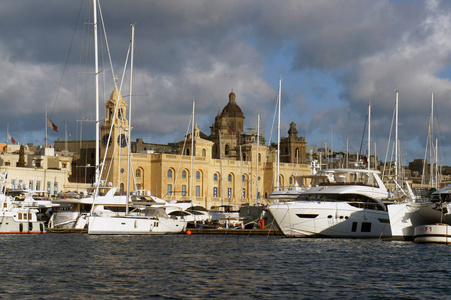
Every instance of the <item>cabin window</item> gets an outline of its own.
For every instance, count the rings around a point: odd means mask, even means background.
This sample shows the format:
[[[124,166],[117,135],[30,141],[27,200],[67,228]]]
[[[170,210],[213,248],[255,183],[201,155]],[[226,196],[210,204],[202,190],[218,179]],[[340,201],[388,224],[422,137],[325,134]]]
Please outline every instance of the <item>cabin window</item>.
[[[187,177],[187,173],[184,169],[182,172],[182,179],[186,179]]]
[[[201,178],[200,173],[198,170],[196,173],[196,179],[199,180],[200,180],[200,176]]]
[[[167,173],[167,176],[168,178],[172,178],[172,173],[173,173],[171,169],[169,169]]]
[[[371,223],[369,222],[362,222],[361,228],[361,232],[371,232]]]
[[[22,220],[22,213],[19,213],[18,215],[18,219],[21,220]]]

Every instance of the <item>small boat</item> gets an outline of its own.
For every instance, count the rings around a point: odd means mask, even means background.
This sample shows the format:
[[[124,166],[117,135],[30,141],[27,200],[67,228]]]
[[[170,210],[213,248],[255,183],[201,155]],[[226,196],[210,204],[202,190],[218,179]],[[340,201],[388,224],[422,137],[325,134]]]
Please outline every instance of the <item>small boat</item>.
[[[438,224],[424,225],[416,226],[414,230],[414,242],[419,243],[451,243],[451,226],[447,224],[441,223],[436,223]]]
[[[175,218],[170,218],[162,207],[144,206],[133,209],[129,214],[121,216],[98,216],[94,215],[89,217],[88,224],[88,234],[157,234],[180,233],[186,229],[186,220]]]

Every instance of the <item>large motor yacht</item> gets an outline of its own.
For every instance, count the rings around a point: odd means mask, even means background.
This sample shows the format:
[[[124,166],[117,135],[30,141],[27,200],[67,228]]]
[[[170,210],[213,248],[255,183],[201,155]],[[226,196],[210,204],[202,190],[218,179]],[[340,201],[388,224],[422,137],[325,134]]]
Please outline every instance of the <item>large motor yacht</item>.
[[[331,169],[319,171],[312,188],[299,194],[297,198],[286,201],[280,201],[269,206],[268,210],[272,214],[280,229],[286,237],[329,237],[352,238],[373,238],[390,237],[391,233],[387,209],[383,202],[388,198],[388,192],[377,171],[360,169]]]

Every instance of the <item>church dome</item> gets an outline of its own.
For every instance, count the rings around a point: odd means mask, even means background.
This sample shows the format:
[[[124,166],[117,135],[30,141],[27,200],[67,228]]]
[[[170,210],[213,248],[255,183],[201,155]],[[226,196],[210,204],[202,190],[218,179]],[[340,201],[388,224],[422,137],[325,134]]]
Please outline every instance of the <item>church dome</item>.
[[[229,95],[229,101],[222,111],[222,115],[224,116],[235,117],[244,117],[244,115],[241,109],[236,102],[235,98],[236,98],[235,94],[232,89],[232,91]]]

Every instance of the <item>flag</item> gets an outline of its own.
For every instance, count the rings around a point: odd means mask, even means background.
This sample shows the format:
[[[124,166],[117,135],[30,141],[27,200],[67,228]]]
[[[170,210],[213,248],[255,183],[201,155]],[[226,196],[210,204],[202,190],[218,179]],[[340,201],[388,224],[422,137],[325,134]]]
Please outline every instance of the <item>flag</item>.
[[[48,119],[48,127],[52,128],[55,132],[58,132],[57,127],[50,119],[49,117]]]
[[[14,144],[17,142],[15,140],[9,133],[8,131],[8,140],[11,140],[11,143]]]

